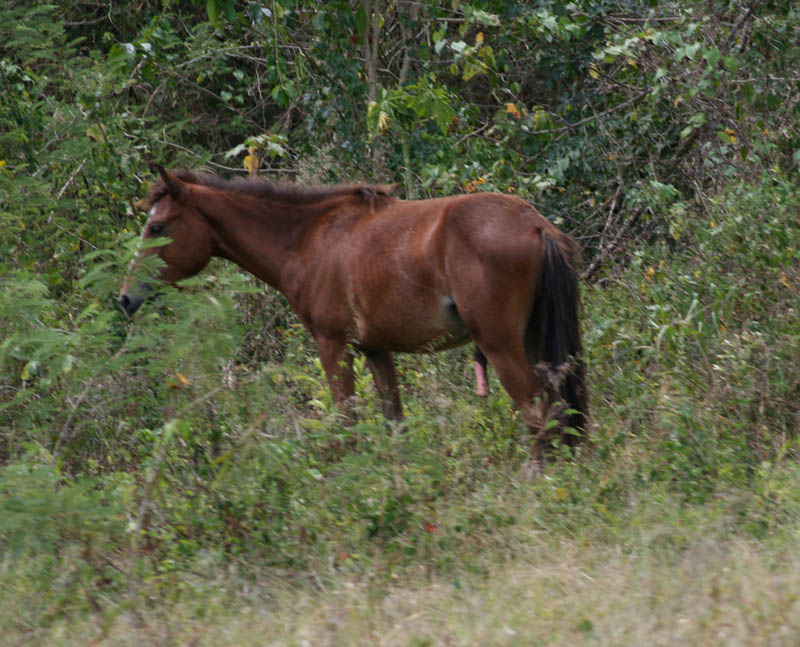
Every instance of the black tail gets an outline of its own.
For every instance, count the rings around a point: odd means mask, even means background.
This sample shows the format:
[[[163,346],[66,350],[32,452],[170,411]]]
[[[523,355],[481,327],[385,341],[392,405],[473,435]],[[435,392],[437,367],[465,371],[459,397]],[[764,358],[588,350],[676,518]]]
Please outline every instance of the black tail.
[[[533,312],[526,331],[526,348],[534,370],[539,370],[542,362],[546,364],[547,379],[551,385],[551,392],[564,402],[567,408],[577,412],[567,415],[566,424],[576,429],[585,429],[588,416],[587,394],[579,319],[580,303],[577,269],[579,251],[576,243],[566,235],[542,233],[543,254],[541,274]],[[566,440],[572,446],[574,439],[568,436]]]

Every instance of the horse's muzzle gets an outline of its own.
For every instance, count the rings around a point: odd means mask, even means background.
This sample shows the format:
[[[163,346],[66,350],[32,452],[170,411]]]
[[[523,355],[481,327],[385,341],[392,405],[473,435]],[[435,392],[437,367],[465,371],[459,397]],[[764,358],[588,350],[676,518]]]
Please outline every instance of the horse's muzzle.
[[[120,294],[119,302],[123,310],[128,317],[132,317],[135,312],[137,311],[147,298],[152,289],[149,285],[142,283],[137,286],[137,292],[131,292],[125,291]]]

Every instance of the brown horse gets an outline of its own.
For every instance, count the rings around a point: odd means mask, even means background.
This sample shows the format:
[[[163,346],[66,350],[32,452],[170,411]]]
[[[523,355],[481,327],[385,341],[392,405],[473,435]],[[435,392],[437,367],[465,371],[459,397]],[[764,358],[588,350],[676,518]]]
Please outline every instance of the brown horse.
[[[258,178],[224,180],[210,174],[166,170],[154,166],[160,175],[143,203],[150,213],[142,234],[143,239],[168,236],[172,242],[139,252],[158,255],[165,263],[160,277],[170,284],[200,272],[213,255],[228,259],[283,293],[316,342],[335,402],[350,417],[354,384],[351,349],[364,352],[388,419],[403,418],[392,352],[438,351],[474,340],[489,361],[534,434],[552,426],[544,424],[555,416],[573,428],[584,428],[587,410],[579,319],[579,294],[576,267],[577,245],[521,198],[494,193],[480,193],[417,201],[394,199],[386,186],[348,185],[309,189],[276,185]],[[151,288],[129,276],[120,293],[120,304],[129,317],[139,308]]]

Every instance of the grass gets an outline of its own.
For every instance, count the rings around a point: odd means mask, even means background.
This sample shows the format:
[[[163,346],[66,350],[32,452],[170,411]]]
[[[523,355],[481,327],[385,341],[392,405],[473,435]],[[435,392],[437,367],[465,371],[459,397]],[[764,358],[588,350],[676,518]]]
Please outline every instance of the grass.
[[[494,502],[516,507],[517,524],[474,534],[451,550],[466,554],[456,567],[432,572],[421,559],[399,572],[386,573],[386,566],[393,556],[374,547],[356,561],[336,555],[301,574],[231,565],[224,570],[213,560],[204,565],[203,560],[165,580],[137,584],[115,600],[100,599],[102,613],[57,616],[47,628],[16,629],[6,635],[13,645],[204,645],[249,647],[259,645],[612,645],[795,645],[800,637],[800,562],[796,549],[800,528],[799,508],[792,509],[789,522],[755,540],[739,523],[744,492],[730,491],[701,506],[680,505],[669,497],[646,491],[626,509],[624,523],[596,520],[575,534],[556,522],[548,529],[547,483],[537,480],[518,483],[508,499]],[[6,560],[2,576],[2,605],[7,613],[23,603],[29,584],[16,579],[20,572]],[[797,466],[781,469],[780,478],[797,482]]]

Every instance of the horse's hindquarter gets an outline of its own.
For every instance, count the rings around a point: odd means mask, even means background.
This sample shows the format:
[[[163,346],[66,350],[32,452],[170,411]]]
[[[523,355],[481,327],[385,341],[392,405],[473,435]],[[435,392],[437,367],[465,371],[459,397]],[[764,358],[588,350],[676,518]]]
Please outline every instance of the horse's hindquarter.
[[[464,320],[470,318],[471,311],[486,304],[501,309],[508,305],[529,311],[533,297],[532,282],[538,268],[537,257],[540,229],[549,223],[525,202],[513,197],[495,194],[483,194],[422,201],[394,201],[384,211],[365,221],[353,233],[346,267],[357,342],[362,346],[412,352],[434,350],[466,342],[470,338]]]

